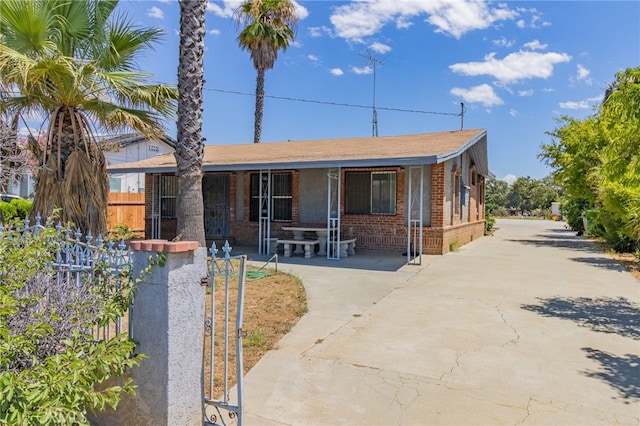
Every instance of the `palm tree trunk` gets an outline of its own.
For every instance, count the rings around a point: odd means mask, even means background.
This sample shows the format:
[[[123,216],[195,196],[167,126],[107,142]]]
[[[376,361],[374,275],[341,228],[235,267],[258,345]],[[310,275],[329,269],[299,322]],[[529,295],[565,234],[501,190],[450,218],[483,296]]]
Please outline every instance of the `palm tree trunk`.
[[[264,85],[265,69],[257,69],[256,88],[256,97],[255,110],[254,133],[254,143],[260,143],[261,136],[262,124],[264,105]]]
[[[176,201],[177,227],[177,235],[180,240],[198,241],[201,246],[206,246],[204,223],[204,212],[202,186],[202,163],[204,152],[204,139],[202,135],[202,118],[203,104],[202,93],[204,82],[203,76],[204,70],[203,62],[206,6],[208,0],[180,0],[180,47],[178,73],[178,101],[177,144],[175,154],[177,165],[178,191]]]

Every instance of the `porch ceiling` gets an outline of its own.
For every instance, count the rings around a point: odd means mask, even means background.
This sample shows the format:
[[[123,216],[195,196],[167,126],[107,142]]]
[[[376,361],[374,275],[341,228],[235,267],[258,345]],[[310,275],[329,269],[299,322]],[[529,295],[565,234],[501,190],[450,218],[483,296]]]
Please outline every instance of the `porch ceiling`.
[[[412,135],[296,141],[280,142],[266,142],[258,144],[224,145],[206,145],[203,163],[203,171],[208,172],[269,169],[303,169],[308,168],[398,166],[440,163],[461,154],[468,149],[481,174],[486,175],[488,170],[486,139],[486,130],[482,129],[463,130]],[[155,173],[176,171],[176,162],[173,154],[163,154],[142,161],[108,166],[108,173],[127,173],[138,172]]]

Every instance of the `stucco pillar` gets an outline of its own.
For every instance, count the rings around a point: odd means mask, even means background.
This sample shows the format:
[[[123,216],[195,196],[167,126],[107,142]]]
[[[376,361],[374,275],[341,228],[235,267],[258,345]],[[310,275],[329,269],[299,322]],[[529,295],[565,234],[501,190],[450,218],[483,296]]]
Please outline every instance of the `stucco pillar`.
[[[198,242],[169,242],[154,240],[132,242],[134,276],[138,276],[149,264],[149,256],[161,251],[166,253],[165,266],[153,266],[150,274],[143,275],[142,282],[138,283],[134,304],[129,315],[131,323],[131,336],[137,343],[136,352],[149,356],[139,366],[132,369],[131,374],[137,387],[135,397],[124,395],[116,411],[108,410],[92,419],[92,424],[117,425],[203,425],[203,344],[206,288],[201,285],[201,279],[207,276],[207,248],[198,248]]]

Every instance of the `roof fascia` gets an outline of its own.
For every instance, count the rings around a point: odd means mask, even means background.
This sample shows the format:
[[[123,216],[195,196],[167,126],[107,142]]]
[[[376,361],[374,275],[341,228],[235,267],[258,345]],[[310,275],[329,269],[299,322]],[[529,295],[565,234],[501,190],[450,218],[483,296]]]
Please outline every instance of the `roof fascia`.
[[[453,158],[457,157],[479,141],[487,135],[487,131],[485,130],[479,133],[467,142],[461,146],[456,150],[449,153],[438,156],[438,164],[446,161]]]

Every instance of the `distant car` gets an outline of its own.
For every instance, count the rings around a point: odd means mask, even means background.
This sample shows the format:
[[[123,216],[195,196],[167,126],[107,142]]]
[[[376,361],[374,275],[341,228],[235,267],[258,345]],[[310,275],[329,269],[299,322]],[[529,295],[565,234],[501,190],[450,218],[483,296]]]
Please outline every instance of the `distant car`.
[[[22,197],[16,195],[10,194],[0,194],[0,200],[6,202],[11,202],[11,200],[16,199],[22,199]]]

